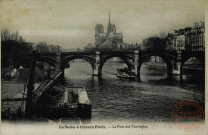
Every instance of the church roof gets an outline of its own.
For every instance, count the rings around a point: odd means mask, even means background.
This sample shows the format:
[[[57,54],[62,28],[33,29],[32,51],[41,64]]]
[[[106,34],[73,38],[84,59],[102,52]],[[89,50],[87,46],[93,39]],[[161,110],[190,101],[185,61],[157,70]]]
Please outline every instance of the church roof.
[[[108,38],[114,38],[114,33],[112,31],[110,34],[109,32]]]
[[[112,40],[108,39],[101,44],[100,45],[99,47],[102,48],[108,48],[112,46],[111,41]]]

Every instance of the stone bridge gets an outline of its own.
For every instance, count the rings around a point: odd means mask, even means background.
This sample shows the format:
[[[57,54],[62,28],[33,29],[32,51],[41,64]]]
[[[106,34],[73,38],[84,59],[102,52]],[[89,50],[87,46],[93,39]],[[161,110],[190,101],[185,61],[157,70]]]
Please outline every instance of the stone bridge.
[[[166,64],[167,66],[167,75],[168,77],[172,77],[173,73],[176,72],[182,76],[182,69],[184,64],[188,59],[193,57],[197,58],[200,62],[205,72],[205,52],[203,51],[179,51],[171,50],[173,51],[163,50],[137,50],[129,51],[117,50],[115,51],[88,51],[72,52],[50,53],[41,54],[35,53],[35,57],[34,57],[36,61],[42,61],[48,63],[53,66],[54,66],[57,71],[63,70],[63,72],[68,62],[69,62],[76,59],[80,59],[84,60],[90,64],[93,70],[93,75],[100,76],[102,73],[102,69],[106,61],[114,57],[118,57],[124,61],[127,65],[129,69],[130,70],[134,72],[139,78],[140,74],[140,70],[142,63],[152,56],[157,56],[161,57]],[[24,57],[24,62],[26,59],[29,63],[31,57],[27,56],[29,57]]]

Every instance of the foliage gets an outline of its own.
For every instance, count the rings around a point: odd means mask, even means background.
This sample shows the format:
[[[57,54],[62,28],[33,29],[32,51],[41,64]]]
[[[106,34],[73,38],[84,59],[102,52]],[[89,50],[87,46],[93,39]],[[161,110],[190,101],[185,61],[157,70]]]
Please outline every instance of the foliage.
[[[146,39],[143,40],[143,49],[146,50],[165,50],[166,48],[166,38],[167,36],[163,33],[161,33],[160,36],[156,36],[150,37]]]
[[[31,53],[32,51],[32,46],[28,43],[26,43],[22,36],[20,36],[18,32],[11,33],[8,29],[2,29],[1,32],[1,47],[2,63],[2,67],[8,67],[10,63],[10,59],[13,57],[17,57],[24,54]]]

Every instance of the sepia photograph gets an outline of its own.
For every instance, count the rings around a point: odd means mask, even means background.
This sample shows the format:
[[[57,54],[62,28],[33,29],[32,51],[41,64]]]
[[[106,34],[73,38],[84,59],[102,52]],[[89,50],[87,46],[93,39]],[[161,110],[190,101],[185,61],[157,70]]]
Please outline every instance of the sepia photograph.
[[[174,134],[206,134],[205,129],[206,92],[205,87],[206,74],[205,51],[205,12],[206,2],[202,0],[143,0],[139,1],[133,0],[85,0],[0,0],[0,9],[1,49],[1,121],[0,134],[19,134],[30,134],[34,133],[41,134],[61,134],[65,133],[88,134],[99,132],[103,134],[156,134],[165,133],[170,134],[169,130]]]

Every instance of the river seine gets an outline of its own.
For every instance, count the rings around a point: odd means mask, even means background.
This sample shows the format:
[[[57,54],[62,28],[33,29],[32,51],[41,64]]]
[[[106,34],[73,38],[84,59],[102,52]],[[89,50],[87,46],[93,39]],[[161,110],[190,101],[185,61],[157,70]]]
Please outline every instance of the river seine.
[[[196,100],[204,109],[205,98],[204,83],[203,74],[201,70],[188,69],[184,69],[183,82],[179,80],[180,76],[174,76],[172,80],[166,79],[167,75],[167,69],[165,64],[153,65],[149,63],[143,64],[141,68],[141,77],[140,81],[134,80],[122,80],[116,77],[116,69],[126,67],[126,64],[121,62],[107,61],[103,68],[101,77],[92,76],[92,67],[86,62],[79,60],[75,60],[75,62],[70,62],[70,68],[65,68],[65,76],[66,82],[65,86],[81,86],[86,88],[89,98],[92,104],[92,116],[90,121],[105,121],[109,122],[116,121],[162,121],[171,122],[171,117],[172,109],[176,103],[184,99],[189,99]]]

